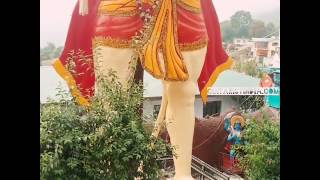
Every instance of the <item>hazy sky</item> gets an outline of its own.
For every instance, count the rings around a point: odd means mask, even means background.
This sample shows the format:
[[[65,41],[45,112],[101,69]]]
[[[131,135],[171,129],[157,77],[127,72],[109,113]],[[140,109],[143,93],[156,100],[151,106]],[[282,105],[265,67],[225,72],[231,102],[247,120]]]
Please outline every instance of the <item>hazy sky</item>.
[[[41,47],[45,46],[47,42],[52,42],[59,46],[65,45],[64,44],[72,12],[74,8],[75,4],[77,0],[40,0],[40,45]],[[218,16],[220,21],[226,20],[238,10],[244,10],[249,11],[254,13],[259,12],[269,11],[280,7],[280,0],[213,0]]]

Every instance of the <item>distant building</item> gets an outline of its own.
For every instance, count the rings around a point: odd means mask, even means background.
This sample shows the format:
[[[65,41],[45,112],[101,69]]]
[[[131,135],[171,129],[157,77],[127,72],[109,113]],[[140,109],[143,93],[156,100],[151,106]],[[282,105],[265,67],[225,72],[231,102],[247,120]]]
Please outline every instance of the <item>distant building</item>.
[[[270,38],[252,38],[252,42],[254,43],[253,54],[254,57],[257,57],[257,60],[262,63],[264,59],[265,58],[269,58],[275,55],[276,54],[280,54],[280,38],[278,37],[272,37]]]
[[[250,50],[252,49],[254,44],[253,44],[251,40],[246,38],[235,38],[233,41],[233,43],[229,44],[230,45],[226,47],[231,51],[240,51],[246,49],[250,49]]]
[[[268,46],[268,57],[274,56],[275,54],[279,54],[280,52],[280,39],[278,38],[273,38],[269,41]]]
[[[249,43],[249,39],[245,38],[236,38],[233,40],[233,44],[235,44],[237,46],[243,46],[248,44]]]
[[[268,43],[270,39],[268,38],[252,38],[252,40],[254,43],[254,51],[253,55],[255,56],[262,57],[267,57],[268,55]]]
[[[276,53],[270,57],[266,58],[264,58],[263,63],[266,67],[273,68],[280,68],[280,58],[278,54],[279,53]]]
[[[204,107],[200,94],[198,90],[197,91],[195,102],[195,113],[197,117],[203,117],[207,115],[217,115],[230,109],[233,107],[238,108],[240,104],[239,100],[239,96],[215,96],[209,95],[207,104]],[[56,95],[58,92],[57,88],[60,84],[60,89],[69,92],[67,86],[65,82],[55,71],[52,66],[40,66],[40,103],[44,104],[48,102],[47,98],[51,98],[54,102],[59,100]],[[147,73],[144,73],[144,97],[143,112],[145,116],[156,116],[159,111],[161,103],[162,91],[162,85],[161,81],[155,79]],[[230,70],[226,70],[220,74],[214,86],[215,87],[258,87],[260,80],[256,78],[243,74]],[[71,98],[70,92],[67,98]]]

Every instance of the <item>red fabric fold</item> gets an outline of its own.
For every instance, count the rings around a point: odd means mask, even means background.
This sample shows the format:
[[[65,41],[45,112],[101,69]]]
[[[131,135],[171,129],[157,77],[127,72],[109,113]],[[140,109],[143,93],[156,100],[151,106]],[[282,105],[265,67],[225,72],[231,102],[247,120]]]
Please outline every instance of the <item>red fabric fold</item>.
[[[209,40],[208,42],[206,58],[204,64],[202,71],[198,80],[198,84],[200,92],[201,92],[207,83],[208,83],[211,76],[215,71],[218,66],[224,63],[228,60],[228,56],[223,48],[222,43],[219,20],[212,2],[212,0],[201,0],[201,4],[203,15],[207,30]]]
[[[95,82],[93,63],[92,59],[89,61],[85,61],[81,60],[81,54],[85,56],[92,56],[92,37],[95,29],[94,25],[99,4],[100,0],[88,0],[89,11],[88,15],[84,16],[79,15],[79,3],[78,1],[73,11],[71,20],[69,26],[67,37],[63,51],[59,59],[66,69],[71,62],[71,57],[73,57],[73,61],[75,64],[73,71],[68,70],[72,74],[75,81],[82,96],[88,99],[93,96],[94,91],[93,87]]]

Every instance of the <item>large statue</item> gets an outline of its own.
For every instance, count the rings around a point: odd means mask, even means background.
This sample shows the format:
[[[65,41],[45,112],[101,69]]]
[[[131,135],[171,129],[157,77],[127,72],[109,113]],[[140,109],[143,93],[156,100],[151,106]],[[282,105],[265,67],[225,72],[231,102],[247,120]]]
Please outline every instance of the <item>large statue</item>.
[[[152,75],[163,82],[163,97],[159,115],[157,119],[153,135],[158,136],[161,124],[165,120],[172,145],[176,147],[177,156],[174,160],[175,168],[175,179],[184,180],[194,179],[191,176],[191,158],[195,119],[194,104],[196,89],[198,85],[204,104],[207,100],[208,88],[212,86],[220,73],[231,66],[232,61],[224,51],[222,46],[219,22],[211,0],[79,0],[73,13],[64,50],[60,58],[54,62],[54,66],[57,71],[68,83],[72,93],[81,105],[90,105],[90,98],[99,91],[99,79],[96,78],[98,74],[107,74],[109,69],[115,70],[121,83],[125,85],[134,73],[130,71],[130,64],[134,64],[138,58],[143,68]],[[89,57],[93,54],[93,60]]]

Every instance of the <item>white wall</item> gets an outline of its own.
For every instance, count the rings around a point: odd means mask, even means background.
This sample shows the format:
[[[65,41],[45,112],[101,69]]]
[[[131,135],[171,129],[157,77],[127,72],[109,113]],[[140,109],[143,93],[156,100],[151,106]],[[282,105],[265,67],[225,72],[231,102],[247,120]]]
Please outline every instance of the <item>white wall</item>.
[[[269,49],[268,53],[268,57],[271,57],[271,51],[276,51],[279,46],[280,48],[280,40],[279,39],[275,39],[271,41],[268,43],[268,51]],[[279,43],[275,46],[271,45],[274,43]]]
[[[237,108],[238,107],[238,103],[235,99],[234,101],[230,96],[209,96],[208,99],[208,101],[221,101],[221,111],[222,113],[228,110],[233,106]],[[197,97],[195,103],[195,112],[197,117],[203,117],[203,106],[202,99],[199,97]]]
[[[247,45],[248,41],[250,40],[248,39],[240,38],[236,38],[233,40],[233,44],[242,45]]]
[[[234,101],[230,96],[209,96],[208,99],[208,101],[221,101],[221,111],[222,113],[228,110],[233,106],[237,108],[239,104],[238,103],[235,99]],[[161,103],[161,98],[154,98],[152,99],[146,99],[144,100],[143,109],[143,114],[146,116],[151,116],[153,115],[153,111],[154,105],[160,105]],[[197,96],[195,100],[195,115],[198,117],[203,117],[203,105],[202,100],[200,96]]]
[[[143,107],[143,112],[144,116],[151,116],[153,115],[153,111],[154,105],[160,105],[161,103],[161,97],[157,98],[149,98],[144,100]]]

